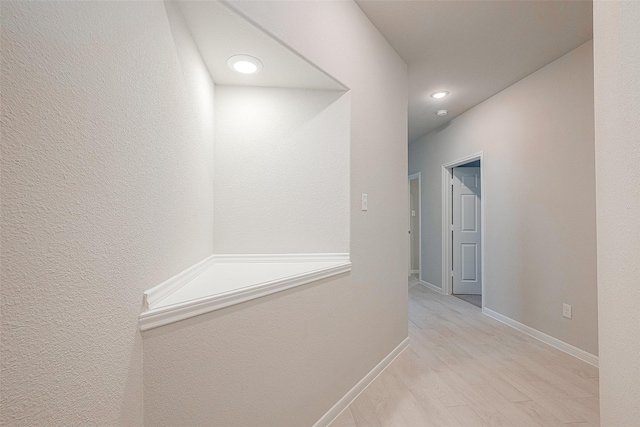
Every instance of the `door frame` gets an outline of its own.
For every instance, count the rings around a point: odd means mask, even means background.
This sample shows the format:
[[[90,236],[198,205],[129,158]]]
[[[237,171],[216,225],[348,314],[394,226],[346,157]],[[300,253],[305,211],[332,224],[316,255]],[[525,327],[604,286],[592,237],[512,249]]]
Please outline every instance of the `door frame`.
[[[421,172],[417,172],[408,176],[408,182],[410,187],[410,181],[417,179],[418,181],[418,249],[418,278],[419,282],[422,282],[422,274],[423,270],[422,265],[422,195]],[[409,219],[411,222],[411,216],[410,199],[409,202]],[[411,258],[409,260],[409,272],[411,272]],[[409,256],[411,257],[411,247],[410,249]],[[409,223],[409,230],[411,230],[411,227]]]
[[[477,160],[481,161],[480,170],[481,190],[482,194],[481,199],[481,276],[482,310],[484,310],[486,297],[485,274],[486,257],[485,256],[485,241],[486,229],[485,224],[486,212],[485,208],[486,204],[486,196],[485,165],[484,154],[482,150],[480,152],[443,164],[441,169],[442,179],[442,283],[443,285],[442,290],[445,295],[452,295],[452,289],[453,265],[452,254],[453,246],[451,229],[452,207],[452,197],[451,192],[452,182],[452,168]]]

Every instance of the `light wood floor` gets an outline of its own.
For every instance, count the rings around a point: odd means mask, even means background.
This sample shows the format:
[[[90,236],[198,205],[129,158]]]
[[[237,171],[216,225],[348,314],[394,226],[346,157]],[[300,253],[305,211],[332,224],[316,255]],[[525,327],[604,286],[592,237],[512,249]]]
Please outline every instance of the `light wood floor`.
[[[409,288],[409,333],[411,343],[373,383],[332,423],[330,427],[445,426],[471,427],[476,426],[599,426],[598,369],[523,334],[482,314],[479,308],[451,296],[442,296],[420,285]]]

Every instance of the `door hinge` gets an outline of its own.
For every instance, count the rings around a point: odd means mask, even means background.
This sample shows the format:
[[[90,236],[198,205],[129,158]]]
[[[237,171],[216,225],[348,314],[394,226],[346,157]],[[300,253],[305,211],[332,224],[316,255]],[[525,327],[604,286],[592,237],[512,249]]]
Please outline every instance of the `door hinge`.
[[[454,272],[452,269],[451,274],[452,279],[454,276]]]

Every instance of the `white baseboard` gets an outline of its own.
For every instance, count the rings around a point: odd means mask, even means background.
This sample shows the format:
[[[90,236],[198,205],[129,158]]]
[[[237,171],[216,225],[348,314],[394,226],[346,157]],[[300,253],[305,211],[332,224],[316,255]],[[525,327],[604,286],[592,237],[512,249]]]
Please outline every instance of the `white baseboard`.
[[[419,270],[411,270],[411,274],[419,274]]]
[[[558,339],[537,330],[512,319],[499,313],[485,307],[482,311],[484,314],[521,332],[547,344],[596,367],[599,367],[599,357],[594,355]]]
[[[408,336],[362,379],[316,422],[313,427],[325,427],[330,425],[332,421],[340,415],[340,413],[350,405],[366,387],[374,381],[409,344]]]
[[[420,284],[440,294],[445,295],[444,291],[441,288],[434,285],[428,282],[421,280],[420,279]]]

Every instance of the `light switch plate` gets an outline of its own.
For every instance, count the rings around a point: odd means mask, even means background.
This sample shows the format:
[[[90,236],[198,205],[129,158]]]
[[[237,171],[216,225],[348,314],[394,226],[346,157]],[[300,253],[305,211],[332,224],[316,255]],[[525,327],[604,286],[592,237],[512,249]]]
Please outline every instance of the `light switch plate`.
[[[571,319],[572,317],[572,306],[568,304],[563,304],[563,316],[566,318]]]
[[[361,202],[362,206],[362,211],[367,211],[368,209],[368,199],[367,194],[362,194]]]

